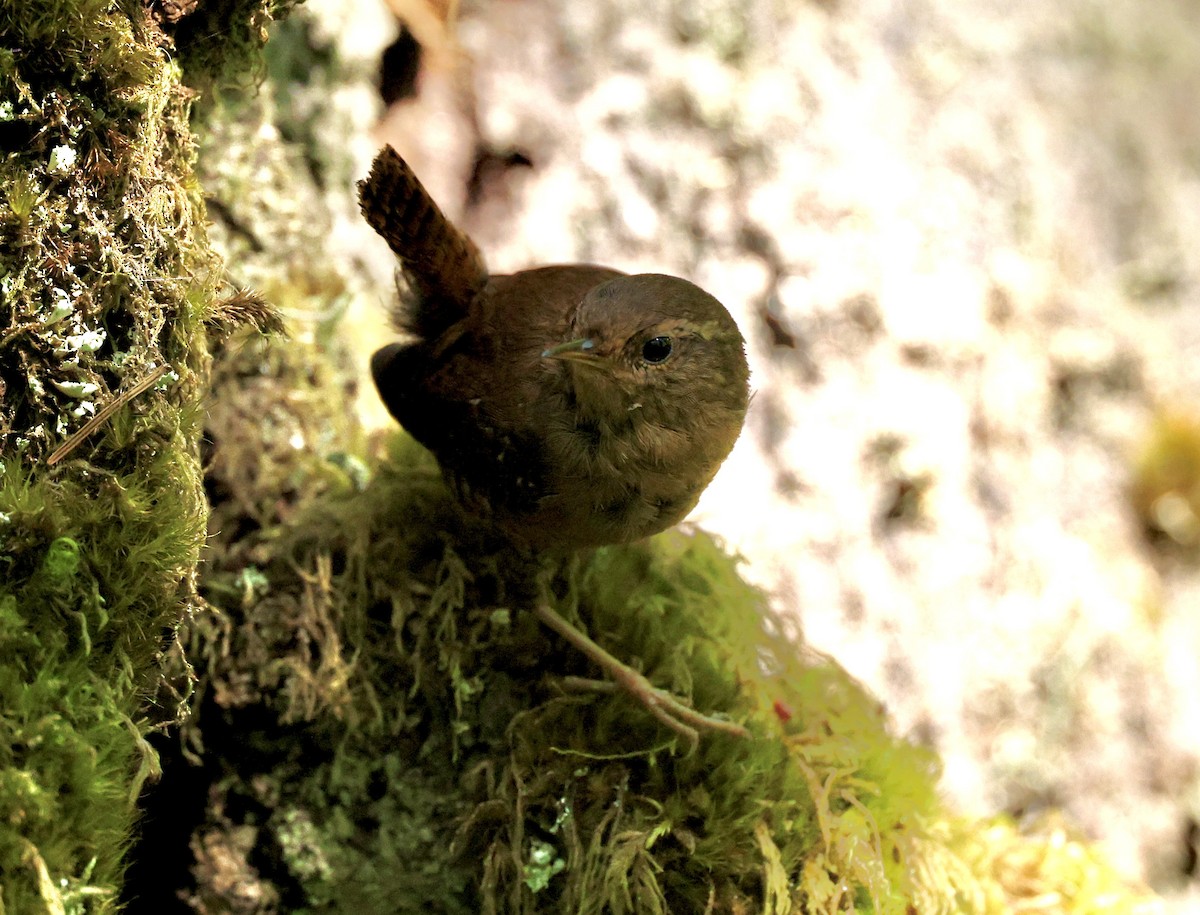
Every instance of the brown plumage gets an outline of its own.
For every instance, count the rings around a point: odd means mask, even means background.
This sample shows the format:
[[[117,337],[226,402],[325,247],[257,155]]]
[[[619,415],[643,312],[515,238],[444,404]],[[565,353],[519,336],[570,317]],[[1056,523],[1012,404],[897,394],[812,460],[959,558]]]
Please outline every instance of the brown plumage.
[[[450,325],[464,316],[469,304],[487,285],[488,275],[483,258],[474,243],[447,219],[404,160],[390,147],[386,147],[377,155],[367,179],[358,183],[361,210],[367,222],[387,243],[401,261],[408,288],[406,297],[414,307],[404,317],[405,329],[427,339],[435,339]]]
[[[717,300],[686,280],[656,274],[634,275],[590,265],[540,267],[505,276],[489,276],[476,246],[445,218],[401,157],[386,147],[359,188],[364,216],[396,252],[411,292],[400,322],[416,339],[383,347],[372,358],[373,377],[390,412],[414,437],[433,452],[465,505],[489,517],[516,541],[535,547],[582,547],[636,540],[672,526],[690,511],[740,433],[748,401],[748,376],[743,340],[732,318]]]
[[[391,148],[383,149],[359,189],[363,215],[399,257],[406,288],[398,323],[411,339],[382,347],[371,359],[372,374],[385,405],[406,430],[432,451],[464,506],[489,519],[529,556],[529,549],[568,550],[641,539],[675,524],[690,511],[740,434],[748,402],[748,373],[743,340],[731,316],[717,300],[686,280],[656,274],[632,275],[593,265],[547,266],[491,277],[475,244],[447,220],[406,164]],[[583,653],[644,704],[656,719],[694,743],[699,727],[746,737],[742,726],[699,713],[605,651],[551,608],[544,590],[532,608],[542,622]]]

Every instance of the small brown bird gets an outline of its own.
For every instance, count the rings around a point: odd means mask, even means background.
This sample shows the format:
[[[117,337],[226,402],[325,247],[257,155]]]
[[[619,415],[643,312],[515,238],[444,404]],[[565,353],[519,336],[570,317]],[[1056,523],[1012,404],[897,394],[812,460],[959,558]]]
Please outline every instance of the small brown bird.
[[[371,359],[372,374],[385,405],[402,426],[434,454],[463,505],[489,518],[517,544],[533,549],[573,549],[638,540],[675,525],[692,509],[740,434],[749,397],[744,341],[732,317],[716,299],[688,281],[659,274],[630,275],[593,265],[548,266],[491,277],[474,243],[447,220],[402,158],[387,146],[358,186],[363,216],[398,256],[406,283],[399,323],[411,339],[383,347]],[[658,718],[694,738],[695,731],[682,722],[745,733],[740,727],[696,713],[608,654],[546,606],[538,605],[538,616],[641,698]]]

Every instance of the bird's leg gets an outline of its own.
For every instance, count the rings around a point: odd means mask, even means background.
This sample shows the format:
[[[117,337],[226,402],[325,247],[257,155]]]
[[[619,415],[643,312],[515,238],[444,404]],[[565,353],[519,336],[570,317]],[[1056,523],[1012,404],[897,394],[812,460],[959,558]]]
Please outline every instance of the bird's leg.
[[[693,746],[698,743],[698,730],[712,730],[747,738],[751,735],[745,728],[735,723],[702,714],[666,691],[653,686],[646,677],[618,659],[554,611],[546,599],[542,598],[535,602],[534,609],[539,620],[600,667],[615,683],[638,699],[656,719],[682,736]],[[566,680],[571,687],[604,690],[611,688],[610,684],[573,677]]]

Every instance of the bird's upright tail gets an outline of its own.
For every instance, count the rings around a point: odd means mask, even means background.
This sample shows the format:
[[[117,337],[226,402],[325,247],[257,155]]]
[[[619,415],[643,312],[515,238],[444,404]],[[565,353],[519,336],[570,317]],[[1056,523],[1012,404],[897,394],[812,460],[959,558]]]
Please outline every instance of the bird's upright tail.
[[[450,222],[427,192],[410,167],[392,147],[386,146],[376,156],[368,176],[357,184],[361,211],[368,223],[387,243],[400,260],[403,272],[415,300],[412,313],[404,315],[402,321],[406,328],[427,339],[434,339],[453,323],[465,315],[469,304],[487,283],[488,274],[482,255],[469,237]]]

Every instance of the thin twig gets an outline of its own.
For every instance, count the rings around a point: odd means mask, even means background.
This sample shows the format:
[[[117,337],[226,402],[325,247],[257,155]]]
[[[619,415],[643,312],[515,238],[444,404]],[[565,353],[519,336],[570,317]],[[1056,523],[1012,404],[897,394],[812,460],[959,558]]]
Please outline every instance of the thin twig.
[[[48,466],[52,466],[59,462],[76,448],[101,425],[111,417],[119,408],[144,392],[160,380],[170,369],[169,364],[163,364],[126,391],[118,395],[87,422],[83,427],[73,434],[57,449],[47,459]]]
[[[733,722],[700,713],[666,691],[653,686],[647,678],[619,660],[560,616],[544,600],[534,604],[534,611],[540,621],[598,665],[622,688],[638,698],[651,715],[669,728],[682,736],[694,747],[698,740],[698,730],[713,730],[743,738],[752,737],[747,729]],[[578,688],[590,681],[575,677],[570,680],[571,687]],[[608,692],[607,687],[602,685],[599,691]]]

